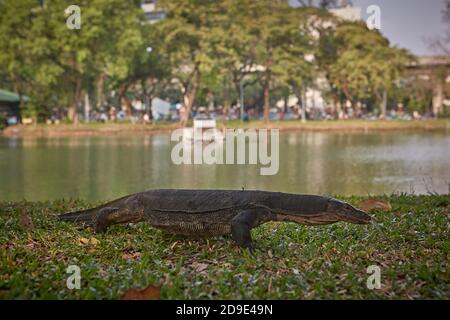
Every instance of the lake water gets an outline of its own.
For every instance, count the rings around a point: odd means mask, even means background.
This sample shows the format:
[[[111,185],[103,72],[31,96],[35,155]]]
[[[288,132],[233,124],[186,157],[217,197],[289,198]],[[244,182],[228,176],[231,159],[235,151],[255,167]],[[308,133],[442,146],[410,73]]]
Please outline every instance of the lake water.
[[[171,160],[172,143],[169,135],[109,136],[46,138],[12,138],[0,137],[0,200],[51,200],[61,198],[79,197],[89,200],[108,200],[128,194],[155,188],[185,188],[258,189],[298,193],[309,193],[335,195],[375,195],[405,192],[419,194],[431,192],[448,194],[450,181],[450,135],[443,133],[363,133],[288,132],[280,134],[280,160],[279,173],[273,176],[260,176],[260,165],[174,165]]]

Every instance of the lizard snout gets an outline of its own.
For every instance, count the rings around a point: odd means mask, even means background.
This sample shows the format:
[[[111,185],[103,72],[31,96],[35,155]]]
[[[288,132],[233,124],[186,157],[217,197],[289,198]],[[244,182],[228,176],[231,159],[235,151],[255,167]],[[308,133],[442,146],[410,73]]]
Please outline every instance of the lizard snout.
[[[367,224],[371,223],[372,219],[370,215],[365,212],[354,207],[349,204],[335,199],[330,199],[328,206],[328,211],[335,214],[343,221],[358,224]]]

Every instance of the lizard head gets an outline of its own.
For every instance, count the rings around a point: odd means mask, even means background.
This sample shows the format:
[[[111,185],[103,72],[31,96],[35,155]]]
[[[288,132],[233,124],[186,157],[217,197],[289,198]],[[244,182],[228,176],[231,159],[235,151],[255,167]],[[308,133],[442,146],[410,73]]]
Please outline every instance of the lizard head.
[[[363,211],[358,209],[347,203],[334,199],[329,199],[327,207],[327,212],[336,215],[342,221],[348,222],[356,224],[367,224],[371,223],[372,219],[370,215]]]

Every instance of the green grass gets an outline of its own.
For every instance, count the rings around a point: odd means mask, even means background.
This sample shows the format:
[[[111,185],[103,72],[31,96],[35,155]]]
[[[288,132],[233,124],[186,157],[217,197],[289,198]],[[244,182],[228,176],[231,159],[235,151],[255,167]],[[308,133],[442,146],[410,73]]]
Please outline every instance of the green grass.
[[[61,299],[65,298],[84,299],[116,299],[130,288],[144,288],[149,285],[162,284],[161,299],[191,298],[200,299],[377,299],[450,299],[449,238],[449,215],[450,196],[422,196],[394,195],[380,198],[392,203],[392,212],[374,212],[375,219],[386,229],[387,237],[372,227],[340,223],[328,226],[310,227],[286,223],[269,223],[252,231],[258,249],[254,256],[237,248],[229,238],[217,238],[206,240],[189,240],[168,236],[144,223],[130,226],[114,226],[105,234],[95,235],[88,229],[81,229],[75,225],[59,222],[54,219],[54,214],[93,205],[80,200],[41,202],[0,203],[0,297],[4,299]],[[66,286],[66,267],[76,263],[81,269],[81,290],[69,290]],[[366,286],[369,265],[378,265],[381,269],[381,290],[369,290]],[[19,211],[27,208],[35,227],[31,232],[22,231],[19,224]],[[97,245],[80,244],[79,239],[94,236],[100,241]],[[354,204],[363,198],[353,197],[345,199]],[[206,264],[207,268],[199,273],[197,264]]]

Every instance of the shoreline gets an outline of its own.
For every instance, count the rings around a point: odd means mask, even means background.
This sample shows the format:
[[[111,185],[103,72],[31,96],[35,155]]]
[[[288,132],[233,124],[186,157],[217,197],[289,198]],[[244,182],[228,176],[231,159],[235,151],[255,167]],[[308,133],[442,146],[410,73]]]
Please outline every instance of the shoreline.
[[[450,132],[450,119],[440,119],[438,120],[415,120],[411,121],[395,120],[388,121],[382,120],[371,121],[367,120],[311,121],[304,123],[297,120],[279,121],[272,121],[267,125],[260,121],[254,121],[242,123],[238,120],[228,121],[229,122],[218,121],[218,129],[236,129],[240,128],[245,129],[263,129],[261,128],[274,129],[278,128],[281,131],[287,131],[312,132],[316,131],[327,132],[360,132],[403,131]],[[44,124],[32,125],[17,125],[8,127],[0,132],[0,136],[9,137],[27,137],[31,136],[46,137],[85,136],[105,135],[150,134],[168,133],[180,127],[178,123],[135,124],[127,123],[92,123],[90,124],[82,124],[76,125],[68,124],[48,125]]]

